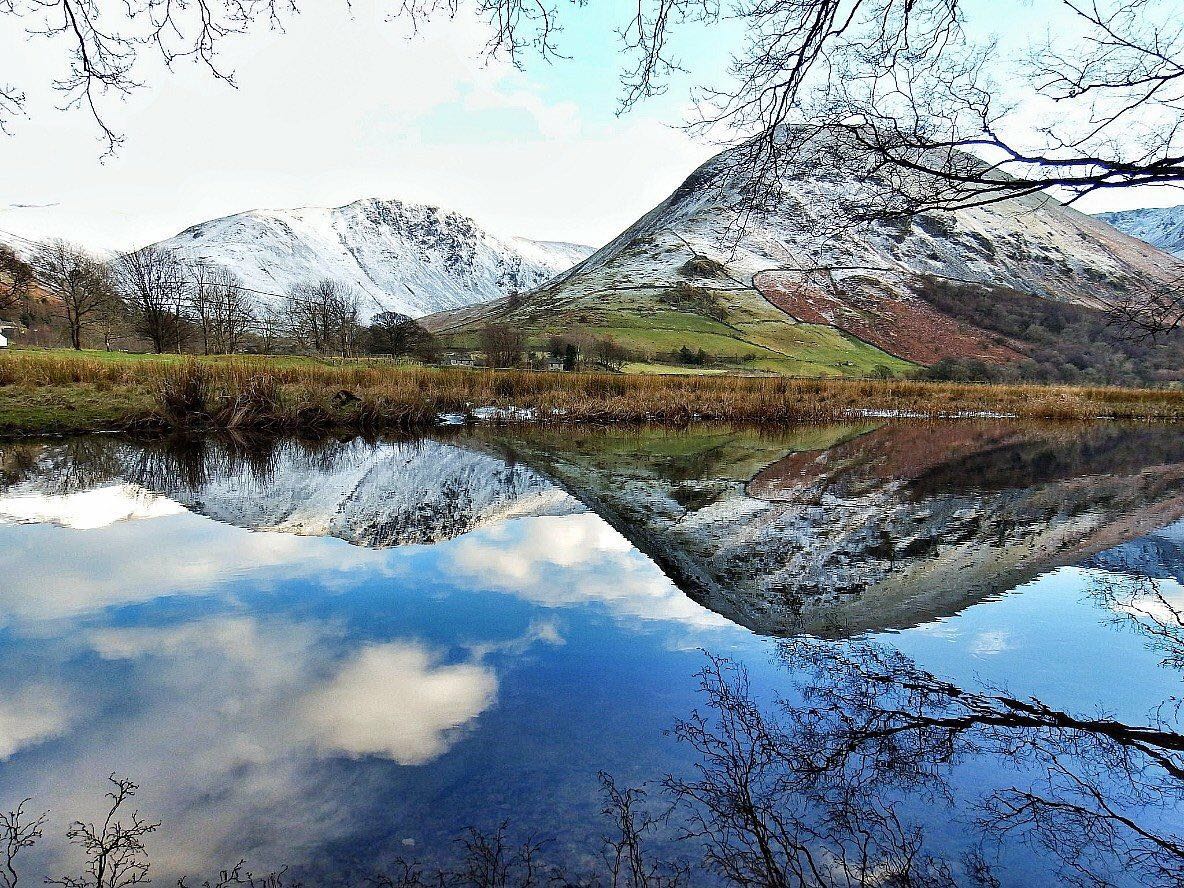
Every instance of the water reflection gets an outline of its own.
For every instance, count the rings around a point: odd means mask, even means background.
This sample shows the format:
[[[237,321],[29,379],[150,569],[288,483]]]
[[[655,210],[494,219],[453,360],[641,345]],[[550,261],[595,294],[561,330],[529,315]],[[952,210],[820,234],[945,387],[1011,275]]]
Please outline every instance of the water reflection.
[[[517,517],[572,515],[591,511],[657,564],[702,606],[762,634],[847,634],[917,625],[1009,589],[1056,565],[1072,563],[1184,517],[1184,440],[1171,427],[1025,426],[997,422],[935,424],[813,426],[779,433],[703,426],[684,430],[549,428],[451,435],[446,440],[275,442],[250,447],[205,439],[141,445],[88,440],[22,455],[28,479],[0,498],[0,516],[68,524],[149,516],[182,507],[243,528],[339,538],[369,548],[441,542]],[[536,552],[474,551],[472,562],[515,585],[542,549],[568,559],[587,542],[544,533]],[[574,533],[586,534],[603,525],[595,520]]]
[[[752,695],[744,668],[716,658],[701,676],[708,707],[678,725],[677,734],[697,751],[702,766],[693,778],[667,778],[665,792],[707,849],[707,867],[735,885],[998,885],[1017,843],[1026,857],[1018,866],[1037,872],[1042,855],[1064,884],[1174,886],[1184,871],[1184,837],[1179,828],[1184,806],[1184,734],[1164,719],[1139,725],[1058,710],[1037,699],[971,691],[935,677],[898,652],[876,645],[835,646],[800,640],[783,643],[780,653],[796,679],[793,696],[769,707]],[[941,822],[963,832],[960,851],[932,834]],[[922,817],[910,810],[908,799],[922,799],[929,810]]]
[[[1175,429],[1159,427],[1047,426],[968,422],[964,423],[806,427],[777,434],[705,427],[679,431],[548,429],[509,433],[498,441],[503,451],[554,478],[663,567],[690,596],[727,618],[760,633],[840,635],[912,626],[955,612],[973,602],[1009,590],[1053,566],[1072,563],[1184,516],[1184,441]]]
[[[246,855],[259,865],[340,874],[442,852],[465,826],[547,837],[556,861],[586,863],[606,830],[599,770],[614,775],[618,804],[629,786],[652,780],[645,852],[668,878],[755,884],[1026,884],[1033,872],[1143,884],[1170,883],[1182,807],[1179,711],[1184,561],[1184,444],[1174,429],[974,423],[887,426],[867,423],[766,432],[727,428],[459,430],[424,440],[283,442],[75,440],[0,447],[0,799],[44,798],[60,820],[97,813],[96,788],[113,769],[138,779],[143,808],[165,823],[151,850],[162,877],[211,872]],[[69,855],[59,830],[38,846],[37,867],[58,873]],[[817,638],[890,632],[874,640],[836,644]],[[690,875],[680,829],[694,833],[695,869]],[[655,816],[679,801],[675,821]]]

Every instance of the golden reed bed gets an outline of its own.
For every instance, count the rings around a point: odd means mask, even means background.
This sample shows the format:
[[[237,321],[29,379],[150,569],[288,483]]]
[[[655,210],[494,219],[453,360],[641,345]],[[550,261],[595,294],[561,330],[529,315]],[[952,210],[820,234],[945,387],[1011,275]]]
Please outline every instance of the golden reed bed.
[[[376,362],[340,362],[295,358],[146,358],[141,356],[28,351],[0,354],[0,430],[23,433],[121,429],[217,428],[287,432],[321,428],[410,428],[435,422],[440,414],[470,415],[477,408],[516,408],[492,413],[495,418],[543,421],[680,422],[698,419],[777,424],[868,416],[945,417],[999,415],[1044,419],[1184,420],[1184,391],[1023,385],[978,385],[900,381],[722,376],[638,376],[603,373],[548,373],[431,368]]]

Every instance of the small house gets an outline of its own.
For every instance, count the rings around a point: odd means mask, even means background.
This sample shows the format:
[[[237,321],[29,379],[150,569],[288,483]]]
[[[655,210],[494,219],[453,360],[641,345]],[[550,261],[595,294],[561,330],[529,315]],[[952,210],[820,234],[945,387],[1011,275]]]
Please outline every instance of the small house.
[[[471,354],[462,352],[447,352],[442,359],[445,366],[462,367],[471,367],[475,366],[475,360]]]
[[[10,325],[0,324],[0,348],[7,348],[10,342],[5,334],[13,329]]]
[[[553,372],[565,370],[565,359],[562,357],[552,357],[547,358],[546,369]]]

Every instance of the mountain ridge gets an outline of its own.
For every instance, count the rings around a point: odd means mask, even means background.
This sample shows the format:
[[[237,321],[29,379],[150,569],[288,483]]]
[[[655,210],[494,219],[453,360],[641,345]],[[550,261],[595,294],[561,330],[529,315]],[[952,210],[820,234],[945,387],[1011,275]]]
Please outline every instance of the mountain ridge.
[[[1184,259],[1184,205],[1169,207],[1151,207],[1101,213],[1096,214],[1096,218],[1101,219],[1124,233],[1153,245],[1179,258]]]
[[[742,147],[725,150],[698,168],[673,193],[601,249],[524,297],[429,317],[424,324],[463,345],[480,325],[496,319],[529,330],[540,341],[569,330],[595,331],[660,360],[684,345],[701,348],[725,367],[815,375],[864,375],[876,369],[898,372],[953,357],[1003,365],[1033,358],[1025,333],[960,313],[961,304],[1044,303],[1036,312],[1064,315],[1053,322],[1063,327],[1079,322],[1102,329],[1107,307],[1143,287],[1167,281],[1164,253],[1046,195],[1031,195],[981,207],[858,226],[832,217],[876,175],[869,157],[863,169],[858,156],[845,167],[801,163],[781,175],[769,204],[751,211],[745,206],[750,189]]]
[[[591,252],[591,247],[559,241],[542,241],[497,235],[469,216],[435,206],[394,199],[362,198],[340,206],[249,210],[198,223],[154,245],[171,250],[186,260],[202,260],[231,272],[264,303],[274,306],[291,287],[329,277],[351,285],[359,294],[364,317],[386,310],[417,316],[447,308],[456,308],[534,288]]]

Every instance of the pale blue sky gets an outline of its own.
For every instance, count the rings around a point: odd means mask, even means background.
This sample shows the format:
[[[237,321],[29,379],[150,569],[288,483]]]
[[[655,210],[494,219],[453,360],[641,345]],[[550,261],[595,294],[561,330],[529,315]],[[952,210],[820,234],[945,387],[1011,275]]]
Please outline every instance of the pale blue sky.
[[[412,41],[374,10],[375,0],[355,0],[352,20],[331,3],[309,4],[283,35],[262,33],[240,40],[225,53],[242,87],[236,92],[184,65],[173,77],[149,69],[154,85],[114,108],[112,119],[128,138],[119,155],[102,163],[94,126],[81,113],[55,113],[51,94],[30,90],[32,119],[15,122],[13,136],[0,138],[0,230],[28,236],[64,235],[97,248],[125,248],[163,238],[201,220],[258,207],[339,205],[363,197],[395,197],[438,204],[471,214],[498,232],[602,244],[663,198],[716,149],[677,129],[686,112],[688,78],[676,78],[669,92],[617,118],[619,43],[613,29],[628,16],[631,0],[597,0],[584,7],[561,3],[565,26],[559,46],[571,58],[547,63],[531,59],[523,73],[501,63],[482,65],[476,58],[485,35],[474,21],[440,22]],[[675,49],[703,81],[723,75],[736,29],[722,26],[687,30]],[[49,81],[45,48],[13,34],[9,22],[0,18],[0,57],[34,81]],[[1033,3],[1028,0],[973,1],[984,27],[1011,35],[1028,34]],[[1168,195],[1126,197],[1123,205],[1178,202]],[[17,204],[53,204],[31,209]]]

